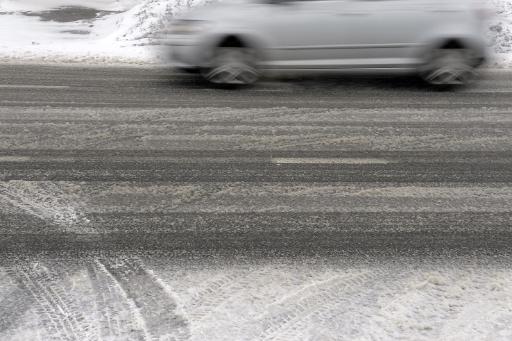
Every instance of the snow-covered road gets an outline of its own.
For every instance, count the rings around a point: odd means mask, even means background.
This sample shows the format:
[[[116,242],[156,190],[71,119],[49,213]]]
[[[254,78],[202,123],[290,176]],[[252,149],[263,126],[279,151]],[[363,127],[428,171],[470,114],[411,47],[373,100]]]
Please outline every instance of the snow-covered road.
[[[0,339],[5,340],[120,340],[189,340],[200,341],[251,340],[348,340],[450,340],[454,341],[481,340],[505,341],[512,339],[512,259],[510,255],[476,253],[462,256],[456,254],[383,257],[379,256],[311,257],[283,257],[261,258],[242,253],[235,257],[208,255],[189,258],[170,253],[160,252],[148,254],[131,252],[105,255],[49,256],[2,258],[0,270]]]
[[[287,83],[263,82],[250,89],[235,91],[207,89],[193,76],[179,75],[169,79],[165,69],[57,67],[0,65],[0,341],[87,340],[123,341],[128,340],[351,340],[510,340],[512,336],[512,96],[512,73],[491,72],[477,85],[459,92],[430,92],[408,79],[297,80]]]

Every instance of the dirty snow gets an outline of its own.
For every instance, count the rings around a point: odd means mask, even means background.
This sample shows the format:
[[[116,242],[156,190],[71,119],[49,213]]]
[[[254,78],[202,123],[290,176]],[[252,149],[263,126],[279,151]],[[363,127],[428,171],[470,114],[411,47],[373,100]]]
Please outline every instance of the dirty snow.
[[[84,6],[84,0],[0,0],[0,11],[6,12],[11,11],[41,11],[66,6]],[[101,10],[120,11],[127,10],[136,5],[141,0],[87,0],[87,5],[88,7]]]

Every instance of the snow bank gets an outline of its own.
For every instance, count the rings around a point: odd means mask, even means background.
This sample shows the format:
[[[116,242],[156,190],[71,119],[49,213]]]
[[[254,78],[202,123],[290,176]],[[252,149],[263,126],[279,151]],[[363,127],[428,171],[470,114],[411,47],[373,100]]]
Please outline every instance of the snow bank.
[[[138,41],[151,39],[154,33],[161,29],[166,22],[173,16],[177,15],[185,10],[205,3],[205,0],[144,0],[123,15],[121,20],[116,23],[116,30],[110,38],[114,38],[119,41]]]
[[[103,63],[133,63],[137,64],[162,63],[166,59],[160,58],[158,46],[153,46],[153,36],[170,17],[186,9],[204,2],[203,0],[96,0],[87,2],[87,8],[82,7],[84,1],[74,0],[0,0],[0,62],[54,62]],[[87,18],[69,21],[41,19],[49,13],[51,18],[59,18],[59,13],[74,7],[76,6],[76,12],[87,10],[90,17],[91,9],[98,11],[95,19]]]
[[[488,0],[489,4],[496,14],[490,21],[489,26],[489,35],[490,41],[493,51],[495,54],[494,59],[491,63],[492,66],[512,68],[512,0]]]
[[[0,61],[7,62],[12,61],[54,63],[64,62],[93,63],[136,63],[151,62],[154,57],[151,51],[140,46],[124,46],[120,44],[113,44],[107,39],[116,21],[117,15],[112,15],[107,18],[98,19],[93,23],[85,21],[68,23],[48,22],[40,21],[37,17],[12,14],[0,15]]]
[[[210,0],[88,0],[85,9],[83,0],[0,0],[0,62],[57,62],[158,64],[166,61],[159,53],[159,48],[154,43],[154,35],[168,19],[189,8],[205,3]],[[490,20],[488,34],[495,56],[490,65],[494,67],[512,67],[512,0],[486,0],[497,14]],[[58,20],[60,14],[62,17],[65,10],[71,9],[78,13],[78,17],[71,20]],[[80,10],[89,13],[80,18]]]

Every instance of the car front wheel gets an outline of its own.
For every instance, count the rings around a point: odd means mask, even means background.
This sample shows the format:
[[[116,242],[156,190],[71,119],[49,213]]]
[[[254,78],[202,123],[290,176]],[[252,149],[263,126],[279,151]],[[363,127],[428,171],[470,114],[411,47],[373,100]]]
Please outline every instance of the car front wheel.
[[[259,74],[256,65],[256,59],[254,51],[252,49],[244,47],[219,47],[215,52],[209,67],[203,70],[202,74],[205,79],[211,83],[221,85],[250,85],[256,82],[259,78]]]
[[[422,68],[421,73],[422,78],[429,84],[435,86],[460,86],[468,84],[475,77],[475,67],[469,52],[467,49],[457,48],[459,49],[437,49],[433,51],[429,59],[429,62]]]

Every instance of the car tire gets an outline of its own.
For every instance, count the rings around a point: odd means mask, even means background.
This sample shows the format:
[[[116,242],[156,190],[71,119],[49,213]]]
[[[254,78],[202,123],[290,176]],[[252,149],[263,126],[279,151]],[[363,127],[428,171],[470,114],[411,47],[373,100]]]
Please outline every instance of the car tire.
[[[254,50],[246,47],[218,47],[214,53],[210,66],[202,70],[203,77],[209,82],[216,85],[221,85],[242,86],[255,84],[259,77],[259,73],[256,64],[256,59]]]
[[[462,48],[454,48],[452,49],[446,48],[434,50],[428,59],[429,61],[421,68],[420,73],[423,80],[428,84],[435,87],[448,88],[467,85],[476,75],[474,63],[469,50]]]

